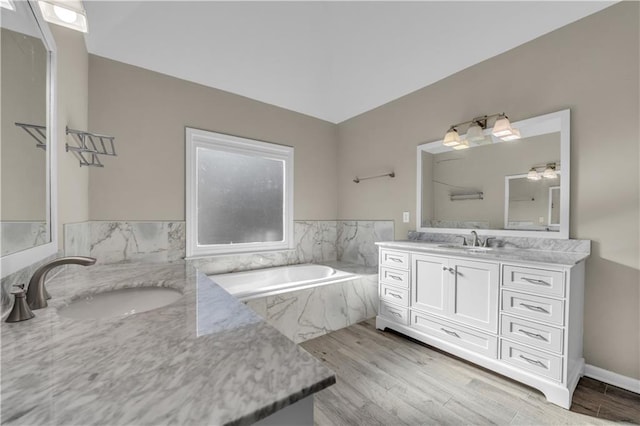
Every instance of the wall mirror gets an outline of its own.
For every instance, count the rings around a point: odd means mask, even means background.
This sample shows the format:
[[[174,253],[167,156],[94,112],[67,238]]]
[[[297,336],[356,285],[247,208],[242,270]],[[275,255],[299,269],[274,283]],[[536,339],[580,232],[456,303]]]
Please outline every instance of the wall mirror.
[[[57,252],[54,200],[55,178],[55,125],[54,96],[55,44],[51,33],[36,4],[29,1],[12,2],[15,10],[0,8],[1,75],[0,84],[1,104],[0,131],[1,169],[0,230],[2,265],[1,273],[3,277]]]
[[[556,238],[569,239],[569,202],[570,110],[564,110],[512,123],[521,132],[521,139],[505,142],[492,136],[490,128],[484,131],[487,138],[485,143],[461,150],[455,150],[442,144],[442,140],[422,144],[417,147],[417,230],[422,232],[443,233],[465,233],[475,230],[480,234],[489,235]]]

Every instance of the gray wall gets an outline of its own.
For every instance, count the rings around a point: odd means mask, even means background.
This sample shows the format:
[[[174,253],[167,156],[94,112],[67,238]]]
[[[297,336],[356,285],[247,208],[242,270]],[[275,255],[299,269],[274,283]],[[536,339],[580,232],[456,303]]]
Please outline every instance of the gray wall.
[[[639,172],[639,3],[622,2],[600,12],[469,68],[427,87],[354,118],[339,124],[339,147],[338,218],[396,219],[396,238],[406,238],[406,232],[414,227],[413,213],[411,225],[401,223],[402,211],[416,212],[416,146],[424,142],[441,139],[450,124],[464,121],[479,115],[506,111],[514,121],[567,108],[571,109],[572,152],[571,157],[571,238],[593,239],[592,255],[587,264],[585,320],[585,356],[588,363],[631,377],[640,378],[640,373]],[[398,176],[394,179],[372,181],[359,186],[352,183],[353,176],[394,169]]]
[[[185,126],[288,145],[294,147],[294,217],[298,220],[334,220],[337,214],[337,141],[336,126],[331,123],[215,89],[90,54],[89,65],[89,118],[92,131],[115,136],[119,157],[104,159],[105,169],[91,169],[90,174],[90,215],[92,220],[185,220]]]

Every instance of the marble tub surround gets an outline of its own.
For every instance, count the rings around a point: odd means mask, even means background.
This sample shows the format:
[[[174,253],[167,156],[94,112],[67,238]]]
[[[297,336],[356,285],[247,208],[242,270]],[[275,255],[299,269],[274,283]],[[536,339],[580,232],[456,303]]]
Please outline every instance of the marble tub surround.
[[[342,220],[338,222],[337,236],[338,260],[345,262],[360,264],[367,266],[377,266],[378,262],[378,251],[375,243],[381,241],[394,240],[394,221],[378,221]]]
[[[1,240],[0,244],[2,256],[45,244],[50,241],[49,232],[49,225],[45,222],[36,222],[20,221],[12,222],[4,221],[0,223],[0,232]]]
[[[336,378],[331,371],[202,274],[181,261],[167,264],[135,264],[97,265],[90,268],[68,269],[47,282],[52,297],[49,308],[38,310],[34,319],[22,323],[2,324],[2,366],[1,391],[3,424],[249,424],[334,383]],[[77,321],[59,316],[56,310],[82,294],[135,286],[165,286],[180,290],[185,295],[173,304],[129,317],[104,320]]]
[[[591,246],[591,240],[586,240],[570,239],[566,240],[560,239],[538,238],[501,236],[497,236],[489,242],[491,247],[533,250],[540,250],[558,252],[562,252],[583,253],[590,254]],[[429,233],[425,232],[409,231],[408,236],[408,241],[418,241],[438,243],[445,243],[460,244],[462,240],[456,236],[466,236],[469,241],[471,236],[467,230],[461,230],[460,233],[452,234]],[[487,236],[481,235],[482,240]],[[495,237],[489,234],[489,237]]]
[[[531,262],[553,264],[568,266],[576,265],[590,256],[590,252],[553,251],[540,249],[531,249],[507,247],[501,247],[495,248],[485,251],[476,250],[472,251],[442,247],[439,245],[452,243],[452,241],[442,241],[409,240],[405,241],[390,241],[377,243],[379,246],[392,249],[419,251],[449,256],[460,256],[485,260],[513,261],[522,262]],[[456,245],[460,242],[456,240]]]
[[[328,333],[376,316],[378,304],[377,269],[360,265],[336,261],[323,264],[338,270],[359,274],[356,278],[346,281],[318,286],[311,288],[290,291],[276,295],[256,298],[244,302],[270,324],[294,342],[299,343]]]

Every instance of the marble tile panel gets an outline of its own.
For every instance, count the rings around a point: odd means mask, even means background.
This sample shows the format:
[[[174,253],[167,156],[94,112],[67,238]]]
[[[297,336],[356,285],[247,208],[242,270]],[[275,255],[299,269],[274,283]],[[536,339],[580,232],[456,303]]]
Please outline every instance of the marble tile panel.
[[[337,245],[338,247],[338,260],[346,262],[361,264],[367,266],[376,266],[378,263],[378,251],[375,243],[381,241],[390,241],[394,239],[394,226],[393,221],[338,221]]]
[[[25,221],[13,222],[4,221],[0,223],[0,234],[1,238],[0,247],[1,247],[0,254],[2,256],[13,253],[48,243],[50,240],[49,227],[46,222],[29,222]]]
[[[295,247],[298,263],[316,263],[335,260],[337,259],[337,221],[295,221],[294,228]]]
[[[64,236],[64,248],[66,256],[91,256],[91,222],[80,222],[78,223],[73,223],[65,224],[63,228]]]

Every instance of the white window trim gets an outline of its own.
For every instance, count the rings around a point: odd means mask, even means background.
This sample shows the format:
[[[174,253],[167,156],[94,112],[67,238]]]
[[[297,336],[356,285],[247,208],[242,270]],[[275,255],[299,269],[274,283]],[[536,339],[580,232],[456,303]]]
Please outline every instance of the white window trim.
[[[186,144],[186,254],[187,258],[213,255],[293,249],[293,147],[285,146],[187,127],[185,140]],[[283,241],[251,243],[199,245],[197,239],[198,221],[197,208],[198,204],[197,193],[198,172],[197,161],[197,152],[200,147],[220,150],[228,152],[252,155],[259,155],[264,158],[276,159],[284,161],[284,191],[283,226],[284,236]]]

